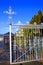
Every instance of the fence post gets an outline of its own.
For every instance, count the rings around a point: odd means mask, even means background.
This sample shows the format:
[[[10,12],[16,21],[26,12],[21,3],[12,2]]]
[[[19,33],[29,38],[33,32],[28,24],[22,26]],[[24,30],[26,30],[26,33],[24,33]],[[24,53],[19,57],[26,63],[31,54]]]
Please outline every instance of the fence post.
[[[11,39],[11,23],[10,26],[10,32],[9,36],[10,40],[9,39],[10,43],[10,65],[12,62],[12,50]]]

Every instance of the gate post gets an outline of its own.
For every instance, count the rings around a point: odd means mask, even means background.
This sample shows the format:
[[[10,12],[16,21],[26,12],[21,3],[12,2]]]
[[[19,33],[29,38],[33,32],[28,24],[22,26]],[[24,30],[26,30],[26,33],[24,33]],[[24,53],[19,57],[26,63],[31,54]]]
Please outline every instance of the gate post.
[[[10,65],[12,62],[12,49],[11,38],[11,24],[12,26],[11,22],[9,26],[10,28],[10,32],[9,36],[10,46]]]

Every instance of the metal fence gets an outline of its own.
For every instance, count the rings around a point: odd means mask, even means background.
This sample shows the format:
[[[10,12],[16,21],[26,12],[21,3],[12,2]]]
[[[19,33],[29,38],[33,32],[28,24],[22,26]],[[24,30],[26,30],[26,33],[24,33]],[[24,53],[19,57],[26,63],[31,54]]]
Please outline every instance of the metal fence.
[[[10,23],[10,62],[11,64],[15,64],[20,63],[33,61],[42,60],[43,58],[43,25],[42,24],[40,25],[35,24],[31,25],[33,24],[25,25],[11,25]],[[11,34],[13,31],[14,37],[12,42],[12,38]]]

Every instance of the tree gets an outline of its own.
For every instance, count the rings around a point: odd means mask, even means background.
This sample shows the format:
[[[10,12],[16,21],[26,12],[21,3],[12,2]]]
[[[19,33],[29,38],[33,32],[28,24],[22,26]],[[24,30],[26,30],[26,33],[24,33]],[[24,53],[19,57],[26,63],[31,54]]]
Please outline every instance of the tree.
[[[38,24],[42,23],[41,22],[42,12],[43,11],[39,10],[37,15],[35,14],[30,21],[30,24],[33,24],[35,22]]]

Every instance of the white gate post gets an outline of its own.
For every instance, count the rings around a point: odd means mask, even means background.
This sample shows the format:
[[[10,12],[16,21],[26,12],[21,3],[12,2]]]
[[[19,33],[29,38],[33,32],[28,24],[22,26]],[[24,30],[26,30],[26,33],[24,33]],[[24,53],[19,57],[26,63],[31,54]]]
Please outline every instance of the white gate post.
[[[11,23],[10,26],[10,37],[9,35],[10,39],[10,65],[12,62],[12,49],[11,38]]]

